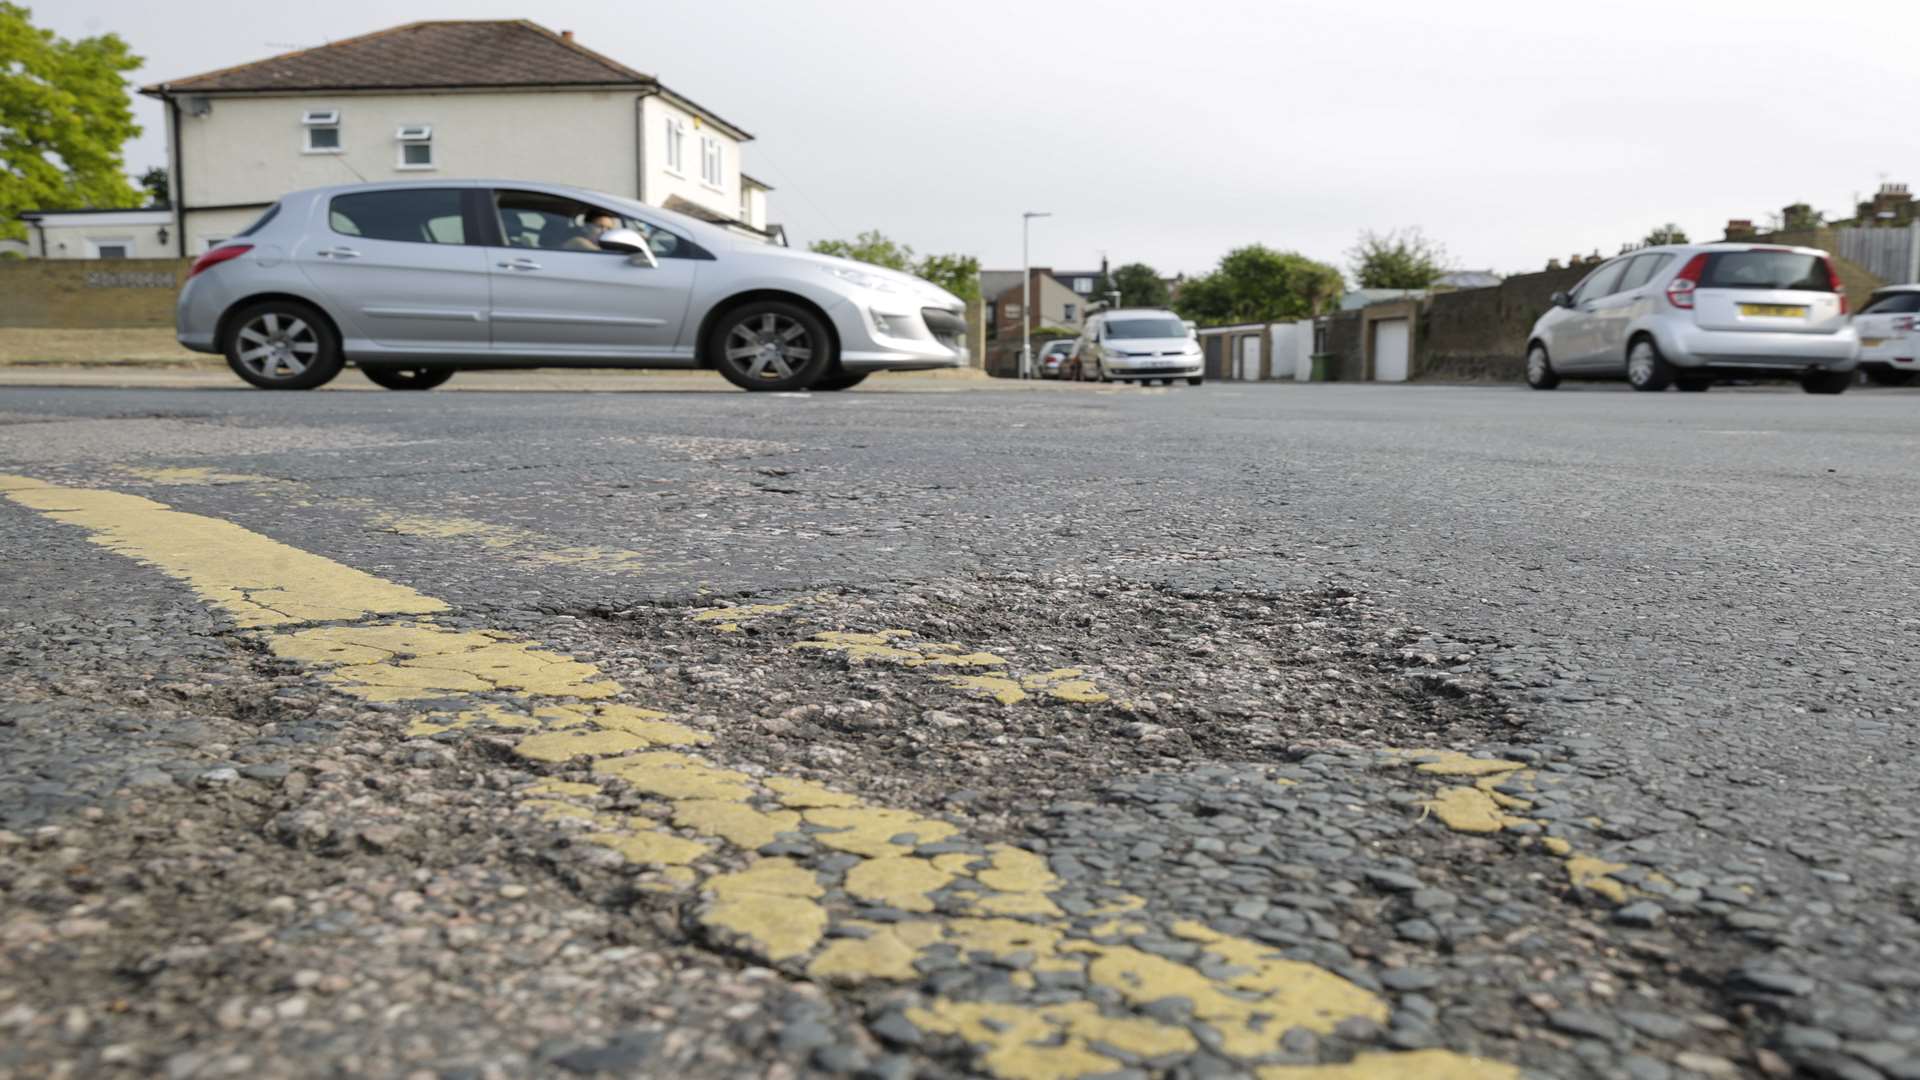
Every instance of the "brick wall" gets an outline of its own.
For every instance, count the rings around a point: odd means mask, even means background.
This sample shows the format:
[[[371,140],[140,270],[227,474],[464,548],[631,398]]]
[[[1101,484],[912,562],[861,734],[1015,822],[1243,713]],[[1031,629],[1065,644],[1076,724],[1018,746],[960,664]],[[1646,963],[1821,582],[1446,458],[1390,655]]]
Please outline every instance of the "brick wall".
[[[33,260],[0,260],[0,327],[62,328],[83,329],[173,326],[174,304],[191,263],[181,260]]]
[[[1517,381],[1523,379],[1527,337],[1535,321],[1552,306],[1550,298],[1555,291],[1569,290],[1591,270],[1589,266],[1512,276],[1496,287],[1437,293],[1427,301],[1410,377],[1417,380],[1489,380]]]

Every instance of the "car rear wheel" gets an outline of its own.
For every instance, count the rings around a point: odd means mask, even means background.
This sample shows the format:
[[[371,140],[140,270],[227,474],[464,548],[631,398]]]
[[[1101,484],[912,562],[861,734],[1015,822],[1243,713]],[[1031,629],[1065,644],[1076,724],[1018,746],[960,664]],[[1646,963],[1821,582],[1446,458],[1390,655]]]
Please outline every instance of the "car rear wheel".
[[[1537,390],[1552,390],[1560,384],[1560,378],[1554,370],[1547,352],[1543,345],[1536,344],[1529,350],[1526,361],[1526,379],[1529,386]]]
[[[345,365],[337,337],[329,323],[309,306],[292,300],[270,300],[248,306],[234,316],[223,348],[231,369],[245,381],[258,388],[274,390],[302,390],[316,388],[334,379]]]
[[[1633,343],[1629,350],[1627,370],[1628,380],[1635,390],[1653,392],[1664,391],[1674,381],[1674,372],[1650,338],[1640,338]]]
[[[1815,371],[1802,376],[1800,381],[1803,391],[1812,394],[1834,395],[1843,393],[1854,380],[1854,373],[1850,371],[1845,372]]]
[[[721,374],[737,386],[752,391],[795,391],[809,389],[834,367],[837,357],[824,324],[807,309],[784,301],[751,302],[729,311],[718,320],[709,338],[709,349]]]
[[[1883,366],[1866,367],[1866,374],[1869,381],[1877,385],[1895,387],[1908,385],[1915,379],[1915,371],[1901,370]]]
[[[454,369],[445,367],[405,367],[381,365],[361,365],[362,373],[374,384],[390,390],[413,391],[430,390],[447,382],[455,374]]]
[[[870,372],[846,372],[842,371],[824,376],[814,383],[811,389],[817,391],[838,391],[848,389],[864,381]]]

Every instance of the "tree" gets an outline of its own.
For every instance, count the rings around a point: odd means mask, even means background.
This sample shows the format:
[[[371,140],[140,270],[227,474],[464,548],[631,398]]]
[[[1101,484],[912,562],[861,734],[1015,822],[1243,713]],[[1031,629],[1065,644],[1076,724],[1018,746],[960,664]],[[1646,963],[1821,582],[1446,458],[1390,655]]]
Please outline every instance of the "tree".
[[[30,9],[0,0],[0,166],[0,238],[25,238],[25,226],[16,217],[23,210],[44,207],[78,208],[135,206],[139,196],[123,172],[122,146],[141,131],[135,123],[124,75],[143,63],[116,34],[69,41],[32,25]]]
[[[1383,234],[1368,230],[1363,231],[1355,247],[1347,253],[1360,288],[1405,289],[1425,289],[1449,269],[1447,256],[1443,246],[1426,238],[1420,229],[1416,228],[1393,230]]]
[[[1802,202],[1784,206],[1782,213],[1782,231],[1810,231],[1820,228],[1824,223],[1824,214],[1813,209],[1809,204]]]
[[[1258,244],[1229,251],[1212,273],[1192,279],[1184,285],[1175,304],[1181,315],[1207,325],[1274,321],[1312,316],[1339,299],[1346,285],[1338,269],[1292,252],[1279,252]]]
[[[972,301],[980,298],[979,274],[980,266],[978,258],[970,255],[944,254],[925,256],[914,269],[917,275],[943,288],[964,300]]]
[[[818,241],[809,246],[812,251],[876,265],[915,275],[937,284],[965,300],[979,298],[979,262],[975,256],[956,254],[935,254],[916,260],[912,246],[897,243],[877,230],[868,230],[859,234],[853,241],[837,240]]]
[[[837,256],[909,273],[913,272],[913,248],[895,243],[876,229],[860,233],[852,242],[841,240],[824,240],[813,243],[810,247],[813,252]]]
[[[150,208],[165,209],[170,207],[169,178],[168,170],[162,166],[155,166],[146,170],[139,178],[139,184],[146,191]]]
[[[1121,266],[1111,273],[1111,287],[1120,293],[1120,307],[1137,307],[1166,308],[1170,303],[1170,293],[1161,277],[1152,267],[1142,263],[1132,263]]]
[[[1657,227],[1651,231],[1643,240],[1643,246],[1650,246],[1680,244],[1685,244],[1689,242],[1687,235],[1679,225],[1670,222],[1665,225]]]

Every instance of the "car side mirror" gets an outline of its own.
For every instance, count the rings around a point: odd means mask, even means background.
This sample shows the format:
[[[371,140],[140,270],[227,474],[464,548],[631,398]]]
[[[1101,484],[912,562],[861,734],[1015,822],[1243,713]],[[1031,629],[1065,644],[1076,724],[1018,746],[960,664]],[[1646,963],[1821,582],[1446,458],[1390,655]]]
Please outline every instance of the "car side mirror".
[[[1562,290],[1553,292],[1550,299],[1552,304],[1557,307],[1572,308],[1574,304],[1572,297],[1568,292]]]
[[[621,228],[605,230],[595,241],[603,251],[627,254],[631,263],[638,266],[657,267],[657,261],[645,237],[637,230]]]

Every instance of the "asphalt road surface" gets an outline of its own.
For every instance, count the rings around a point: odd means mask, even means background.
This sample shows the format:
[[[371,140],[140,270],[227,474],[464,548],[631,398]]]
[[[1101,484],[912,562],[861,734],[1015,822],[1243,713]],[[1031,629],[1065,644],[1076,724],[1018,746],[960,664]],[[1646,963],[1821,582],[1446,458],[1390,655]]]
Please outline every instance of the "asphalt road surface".
[[[547,1076],[1453,1077],[1920,1076],[1920,588],[1912,565],[1920,533],[1920,394],[1721,391],[1706,395],[1423,387],[1225,386],[785,395],[647,393],[351,394],[8,389],[0,415],[0,1076]]]

